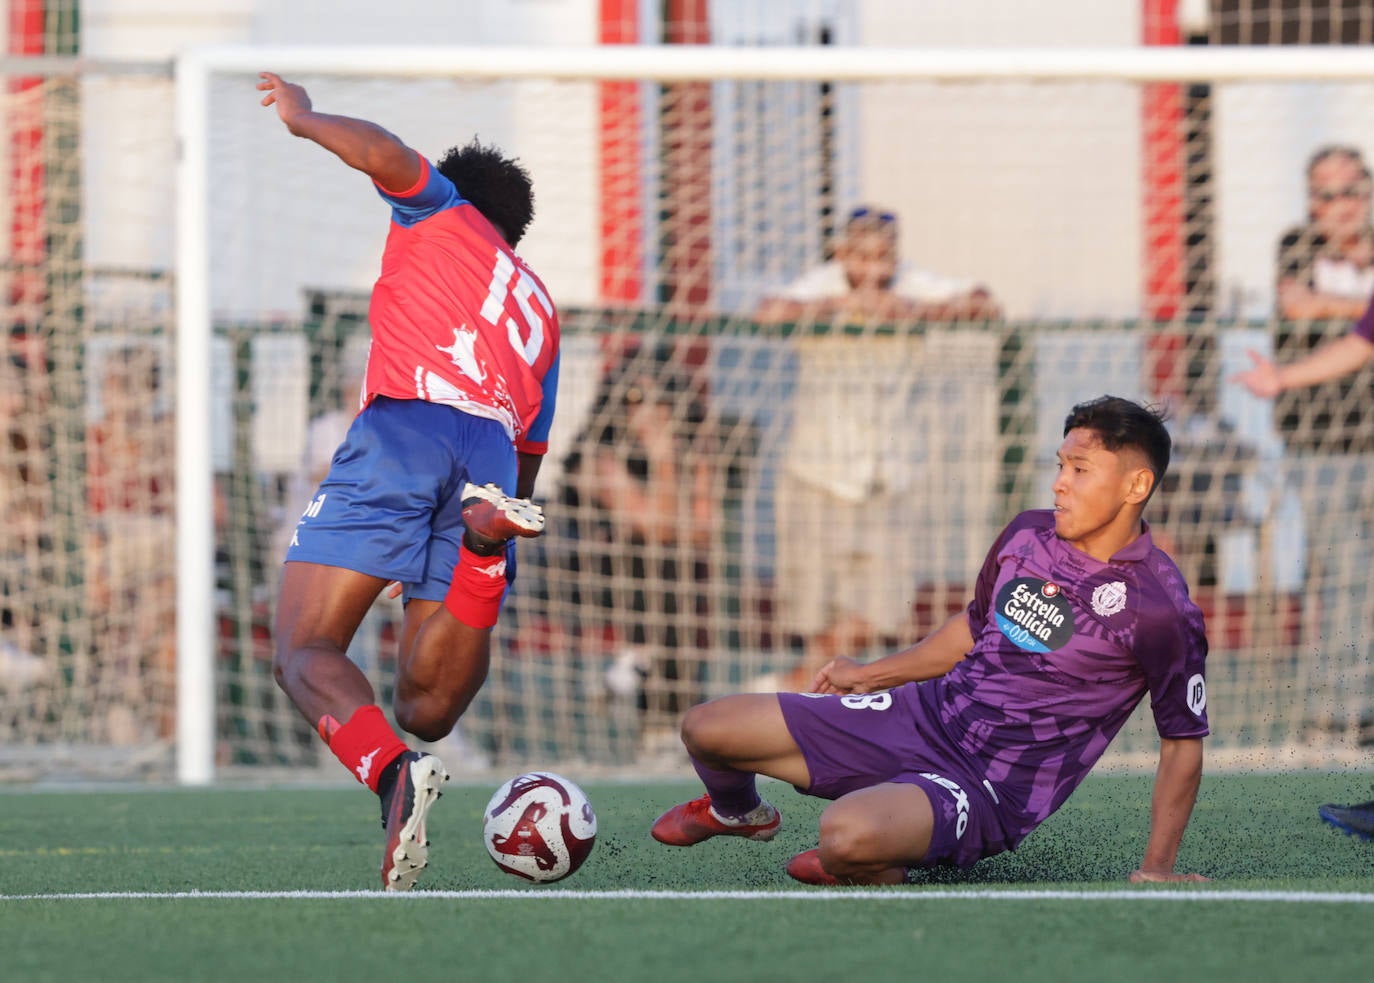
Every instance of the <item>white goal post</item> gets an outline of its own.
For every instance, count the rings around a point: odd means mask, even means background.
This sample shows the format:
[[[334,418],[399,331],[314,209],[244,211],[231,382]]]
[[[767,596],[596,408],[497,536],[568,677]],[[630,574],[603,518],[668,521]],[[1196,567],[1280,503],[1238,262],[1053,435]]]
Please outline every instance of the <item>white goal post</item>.
[[[176,224],[176,354],[177,618],[176,775],[181,784],[198,785],[213,781],[224,759],[217,754],[223,717],[216,688],[217,636],[216,532],[211,505],[216,499],[216,449],[224,444],[224,435],[216,432],[216,325],[226,318],[280,320],[281,306],[264,281],[262,309],[223,312],[224,291],[241,293],[252,286],[248,277],[233,282],[219,279],[251,268],[252,238],[241,256],[229,254],[222,209],[237,207],[253,198],[218,199],[229,181],[250,183],[265,180],[256,160],[228,161],[233,142],[225,139],[225,127],[234,126],[233,138],[253,147],[290,144],[291,138],[263,113],[258,126],[224,114],[225,96],[215,88],[231,78],[237,87],[235,98],[249,107],[255,100],[249,82],[258,70],[270,70],[286,76],[336,80],[381,80],[400,93],[424,80],[456,84],[538,84],[531,100],[554,102],[553,88],[618,81],[652,84],[656,90],[644,97],[662,113],[669,100],[661,87],[683,82],[850,85],[851,112],[837,123],[835,133],[850,142],[838,152],[842,172],[822,190],[805,192],[831,196],[815,214],[831,216],[860,201],[897,199],[904,223],[903,248],[925,266],[944,260],[955,266],[949,273],[984,278],[1005,303],[1008,327],[990,329],[996,340],[984,351],[976,342],[952,343],[939,363],[920,363],[928,378],[940,366],[970,360],[962,370],[969,379],[986,370],[989,379],[1005,370],[1010,351],[1025,359],[1030,377],[1057,371],[1055,359],[1092,348],[1105,362],[1069,368],[1054,396],[1074,395],[1074,389],[1122,380],[1137,395],[1178,394],[1192,409],[1203,403],[1198,420],[1214,424],[1220,406],[1227,426],[1211,433],[1250,438],[1234,474],[1214,476],[1216,484],[1200,491],[1196,512],[1205,512],[1221,493],[1236,499],[1219,505],[1243,512],[1257,493],[1248,483],[1249,454],[1277,469],[1286,452],[1275,441],[1267,410],[1224,388],[1216,367],[1251,344],[1264,345],[1268,318],[1250,317],[1244,292],[1251,286],[1240,277],[1246,267],[1235,266],[1237,301],[1220,289],[1211,311],[1192,322],[1182,310],[1165,319],[1183,361],[1219,358],[1201,369],[1202,383],[1181,369],[1152,392],[1149,385],[1161,379],[1142,380],[1140,365],[1157,357],[1159,348],[1142,345],[1135,324],[1149,305],[1140,285],[1149,259],[1140,243],[1149,237],[1141,219],[1114,235],[1104,228],[1096,251],[1117,265],[1113,270],[1091,273],[1096,289],[1076,289],[1072,270],[1085,257],[1063,259],[1061,283],[1039,265],[1020,283],[1012,259],[996,256],[991,242],[998,225],[976,216],[977,201],[969,197],[956,209],[934,207],[928,194],[901,195],[926,181],[952,179],[975,158],[991,199],[1002,206],[1013,197],[1032,198],[1047,187],[1050,195],[1064,192],[1062,185],[1038,185],[1040,177],[1063,170],[1051,157],[1033,156],[1034,134],[1015,132],[1022,112],[1034,114],[1034,127],[1053,125],[1040,111],[1052,103],[1054,116],[1065,121],[1069,136],[1063,143],[1074,165],[1090,171],[1099,157],[1108,168],[1138,163],[1148,146],[1138,117],[1121,122],[1122,107],[1138,106],[1142,84],[1205,83],[1220,93],[1228,87],[1277,87],[1277,104],[1290,105],[1308,85],[1352,86],[1364,98],[1374,90],[1374,66],[1364,49],[1236,48],[913,50],[874,48],[728,48],[707,46],[566,48],[456,47],[217,47],[191,50],[177,59],[175,71],[177,163]],[[639,303],[604,303],[591,253],[604,247],[596,220],[606,183],[594,172],[579,185],[554,174],[559,152],[541,144],[538,131],[552,124],[517,93],[499,95],[500,104],[525,119],[506,130],[519,154],[534,164],[541,205],[565,221],[556,230],[536,219],[528,249],[533,263],[551,283],[556,302],[571,308],[636,308],[650,311],[650,335],[679,338],[683,328],[666,323],[681,314],[680,308],[665,314],[647,285]],[[929,412],[933,429],[949,425],[945,415],[931,410],[953,399],[970,401],[955,408],[973,420],[986,418],[991,429],[987,439],[967,437],[967,446],[997,460],[982,462],[995,470],[979,470],[977,462],[969,462],[968,480],[1011,489],[1008,499],[983,506],[985,514],[969,526],[973,540],[1005,518],[1006,504],[1020,496],[1033,503],[1038,487],[1036,431],[1047,418],[1050,429],[1068,406],[1030,399],[1017,411],[1007,411],[1007,384],[993,380],[985,386],[932,392],[915,412]],[[1248,518],[1224,517],[1216,521],[1225,527],[1207,547],[1209,563],[1261,564],[1250,580],[1260,585],[1257,596],[1291,595],[1299,606],[1332,591],[1354,590],[1343,582],[1313,584],[1302,580],[1318,575],[1312,569],[1293,573],[1271,555],[1282,536],[1275,514],[1288,505],[1278,495]],[[770,342],[790,335],[755,335],[746,326],[752,279],[761,283],[787,272],[759,258],[716,273],[712,297],[699,312],[682,315],[692,332],[705,333],[698,323],[704,316],[741,341],[730,356],[750,357],[758,337]],[[728,208],[742,213],[756,195],[781,195],[777,188],[760,187],[748,167],[754,150],[739,139],[732,144],[728,158],[717,139],[713,184],[697,193],[715,197],[715,215]],[[1302,145],[1294,158],[1253,172],[1234,159],[1217,166],[1235,181],[1214,186],[1213,197],[1267,190],[1282,201],[1270,207],[1274,214],[1285,212],[1287,185],[1301,185],[1301,161],[1310,147]],[[1028,209],[1021,215],[1003,208],[1006,235],[1022,250],[1037,240],[1058,248],[1093,251],[1083,230],[1067,228],[1077,213],[1067,201],[1060,207],[1066,228],[1047,223],[1046,213]],[[717,106],[712,126],[738,125],[737,134],[752,124],[769,125],[774,111],[781,127],[799,103],[780,93],[755,95],[764,115],[744,119],[743,100],[721,92],[720,101],[734,100],[731,107]],[[425,116],[384,97],[360,106],[320,95],[316,103],[328,111],[361,115],[370,111],[379,122],[410,140],[402,124]],[[662,200],[671,177],[655,162],[634,191],[643,201]],[[591,153],[587,161],[570,161],[568,169],[595,168],[594,134],[566,135],[572,153]],[[536,620],[557,637],[572,630],[552,600]],[[765,225],[770,247],[780,254],[801,241],[781,225]],[[744,224],[717,227],[715,263],[730,264],[723,242],[748,231]],[[969,119],[968,139],[962,141],[940,104],[945,96]],[[570,330],[570,338],[618,330],[611,314]],[[332,224],[309,228],[310,207],[299,215],[303,242],[335,236]],[[1280,229],[1241,226],[1231,233],[1237,240],[1261,236],[1268,250]],[[1368,688],[1370,675],[1348,665],[1321,685],[1352,681]],[[637,134],[628,142],[640,152],[661,153],[664,137]],[[361,191],[334,207],[347,212],[378,211]],[[321,153],[309,158],[307,183],[337,165]],[[1307,718],[1293,710],[1293,721],[1271,743],[1292,743]],[[812,260],[823,256],[824,243],[815,229],[801,232]],[[891,132],[904,106],[911,107],[914,133],[899,136]],[[962,546],[950,546],[950,564],[975,565],[980,558]],[[751,544],[739,557],[726,557],[725,563],[768,566],[771,561],[758,559]],[[572,205],[558,199],[560,192],[576,187],[591,192],[591,200]],[[921,507],[925,522],[942,523],[941,508],[956,503],[938,501]],[[1137,212],[1142,193],[1137,185],[1134,196],[1117,195],[1116,210]],[[640,263],[655,268],[660,262],[646,231]],[[1323,135],[1309,127],[1302,135],[1312,141],[1348,142],[1341,131]],[[591,760],[615,761],[575,747],[559,745],[550,754],[590,756]],[[756,518],[762,509],[752,488],[744,494],[743,512]],[[924,206],[936,231],[926,242],[915,207]],[[720,692],[751,671],[747,665],[728,681],[713,682],[705,693]],[[466,121],[445,119],[442,130],[461,140]],[[994,99],[964,98],[970,87],[995,88]],[[1049,337],[1067,324],[1085,327],[1083,334],[1065,333],[1060,343]],[[733,622],[711,630],[734,639],[744,630]],[[1321,755],[1341,755],[1352,745],[1322,744]],[[1041,321],[1047,325],[1044,345],[1027,341]],[[1289,656],[1275,656],[1269,671],[1282,675]],[[293,288],[331,287],[311,281],[311,270]],[[1280,643],[1269,637],[1256,642],[1247,635],[1246,645],[1277,647]],[[1333,728],[1364,709],[1333,714]],[[769,644],[756,638],[739,646],[753,652]],[[816,144],[802,144],[795,151],[802,159],[816,150]],[[1098,131],[1096,113],[1119,124]],[[969,486],[954,493],[977,500],[978,489]],[[1000,100],[1011,106],[1001,118],[992,104]],[[762,204],[750,215],[777,218]],[[712,384],[724,392],[729,380],[718,374]],[[585,414],[592,403],[583,397],[584,386],[576,390]],[[1282,169],[1283,191],[1278,190],[1271,172]],[[1093,111],[1085,114],[1073,102],[1081,96]],[[566,283],[571,303],[559,296],[557,283]],[[933,142],[950,147],[951,156],[942,158]],[[538,262],[568,254],[566,269],[552,261]],[[988,179],[994,167],[1003,168],[1005,179]],[[596,118],[579,116],[581,107],[567,110],[582,123]],[[1355,135],[1369,140],[1374,152],[1374,129]],[[863,93],[885,90],[887,97],[866,99]],[[383,212],[370,215],[374,225],[385,225]],[[768,441],[767,420],[754,420]],[[1221,152],[1243,154],[1250,148],[1242,141],[1236,150]],[[970,230],[976,241],[964,241],[959,230]],[[1025,465],[1012,476],[1012,457]],[[579,365],[595,365],[594,350]],[[770,537],[746,533],[752,544]],[[781,647],[784,628],[770,637]],[[1213,233],[1213,245],[1226,241],[1222,233]],[[1361,599],[1355,615],[1368,616]],[[383,114],[395,108],[399,123]],[[1247,623],[1241,633],[1263,630]],[[1225,330],[1216,326],[1218,314],[1226,321]],[[1257,114],[1273,103],[1260,100]],[[509,747],[528,747],[512,737]],[[1204,438],[1201,429],[1184,437]],[[769,669],[766,659],[751,668]],[[268,207],[291,204],[286,197]],[[418,99],[433,93],[422,86]],[[1111,188],[1098,187],[1105,200]],[[980,267],[980,249],[989,263]],[[565,706],[551,714],[574,712]],[[427,154],[443,149],[426,145]],[[1257,618],[1249,608],[1243,618]],[[1262,138],[1252,146],[1269,146]],[[1300,647],[1311,638],[1301,634]]]

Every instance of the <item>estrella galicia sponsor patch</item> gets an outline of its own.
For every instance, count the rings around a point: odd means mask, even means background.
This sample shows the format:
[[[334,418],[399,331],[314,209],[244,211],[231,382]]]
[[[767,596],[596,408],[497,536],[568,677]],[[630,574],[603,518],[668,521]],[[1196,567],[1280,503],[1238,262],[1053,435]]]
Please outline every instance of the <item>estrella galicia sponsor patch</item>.
[[[995,610],[998,627],[1007,638],[1023,650],[1043,653],[1059,649],[1069,642],[1074,634],[1074,619],[1071,605],[1062,595],[1058,585],[1038,578],[1024,577],[1013,579],[1003,586],[997,596]]]

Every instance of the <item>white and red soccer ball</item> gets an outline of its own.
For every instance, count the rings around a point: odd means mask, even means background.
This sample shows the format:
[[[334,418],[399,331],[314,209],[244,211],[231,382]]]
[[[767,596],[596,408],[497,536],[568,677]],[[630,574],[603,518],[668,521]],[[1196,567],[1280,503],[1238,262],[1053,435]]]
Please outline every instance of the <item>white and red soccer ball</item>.
[[[578,785],[551,772],[530,772],[513,777],[497,790],[488,803],[483,816],[483,837],[486,848],[498,867],[515,876],[535,882],[553,882],[571,875],[583,864],[593,848],[597,830],[596,816],[588,798]]]

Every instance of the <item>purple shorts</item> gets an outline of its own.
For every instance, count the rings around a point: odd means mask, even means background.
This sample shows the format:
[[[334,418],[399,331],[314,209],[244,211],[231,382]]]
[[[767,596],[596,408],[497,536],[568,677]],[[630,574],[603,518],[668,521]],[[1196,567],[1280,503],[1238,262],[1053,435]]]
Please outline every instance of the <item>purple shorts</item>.
[[[419,400],[400,400],[378,397],[357,416],[333,458],[330,470],[301,516],[285,559],[341,567],[404,584],[404,599],[443,600],[451,582],[464,528],[461,511],[461,491],[466,482],[498,484],[507,494],[514,494],[518,463],[512,442],[499,422],[467,414],[453,407]],[[515,566],[511,549],[507,559],[507,581],[513,580]]]
[[[913,683],[889,691],[861,695],[777,694],[786,725],[806,760],[812,781],[810,788],[797,790],[805,794],[832,800],[858,790],[889,782],[920,786],[931,803],[935,819],[932,840],[921,866],[971,866],[978,860],[1009,850],[1013,845],[1003,830],[991,792],[959,756],[924,737],[921,728],[927,720]]]

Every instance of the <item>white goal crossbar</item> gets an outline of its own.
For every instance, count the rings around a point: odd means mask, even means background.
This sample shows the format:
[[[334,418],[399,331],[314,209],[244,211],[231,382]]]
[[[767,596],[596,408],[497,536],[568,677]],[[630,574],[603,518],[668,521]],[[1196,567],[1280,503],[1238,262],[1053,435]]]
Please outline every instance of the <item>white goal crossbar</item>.
[[[336,72],[382,76],[496,78],[608,79],[666,81],[725,79],[772,80],[824,79],[838,81],[911,80],[950,81],[998,80],[1243,81],[1333,81],[1367,79],[1371,71],[1369,50],[1359,47],[1214,47],[954,48],[665,46],[615,45],[599,47],[261,46],[215,46],[190,51],[179,59],[178,77],[217,70],[299,72]]]

